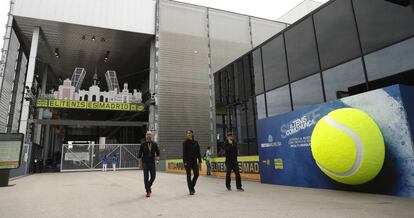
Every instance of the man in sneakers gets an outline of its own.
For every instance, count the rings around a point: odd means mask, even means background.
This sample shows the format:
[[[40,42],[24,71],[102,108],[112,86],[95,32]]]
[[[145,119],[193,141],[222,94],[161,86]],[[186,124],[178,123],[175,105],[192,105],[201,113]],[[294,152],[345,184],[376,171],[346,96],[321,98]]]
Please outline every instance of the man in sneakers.
[[[142,167],[144,175],[144,181],[146,192],[146,197],[150,197],[152,193],[151,187],[154,181],[156,176],[156,172],[155,163],[159,164],[159,158],[160,154],[159,149],[157,143],[152,141],[152,132],[147,130],[146,135],[146,142],[142,143],[138,153],[139,163]],[[150,175],[150,180],[149,178]]]
[[[233,170],[235,174],[236,178],[236,184],[237,190],[241,191],[245,191],[242,187],[241,180],[238,163],[237,157],[238,155],[238,151],[237,146],[234,141],[233,135],[230,131],[227,134],[227,139],[225,144],[224,147],[226,159],[225,161],[226,169],[226,186],[229,191],[231,191],[231,171]]]

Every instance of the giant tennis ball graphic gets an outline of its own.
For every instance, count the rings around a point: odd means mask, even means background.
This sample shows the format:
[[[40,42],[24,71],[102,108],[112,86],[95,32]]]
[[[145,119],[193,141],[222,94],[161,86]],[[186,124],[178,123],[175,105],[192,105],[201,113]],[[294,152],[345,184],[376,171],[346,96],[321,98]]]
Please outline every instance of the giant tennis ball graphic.
[[[382,134],[375,122],[368,114],[360,110],[351,108],[341,108],[333,111],[319,120],[314,129],[311,138],[311,148],[312,154],[319,168],[329,177],[338,182],[351,185],[356,185],[365,183],[371,180],[378,174],[382,167],[385,155],[385,147]]]

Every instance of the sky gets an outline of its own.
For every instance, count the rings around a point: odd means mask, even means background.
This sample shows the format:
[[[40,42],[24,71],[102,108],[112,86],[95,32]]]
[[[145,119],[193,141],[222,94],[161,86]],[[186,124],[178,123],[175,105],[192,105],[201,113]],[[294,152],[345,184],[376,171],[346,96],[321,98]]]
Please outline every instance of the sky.
[[[180,0],[178,1],[199,5],[230,11],[253,16],[275,20],[303,1],[304,0]],[[5,31],[5,26],[7,22],[7,14],[9,10],[9,0],[0,0],[0,49],[3,45],[3,39]],[[315,0],[323,3],[329,0]]]

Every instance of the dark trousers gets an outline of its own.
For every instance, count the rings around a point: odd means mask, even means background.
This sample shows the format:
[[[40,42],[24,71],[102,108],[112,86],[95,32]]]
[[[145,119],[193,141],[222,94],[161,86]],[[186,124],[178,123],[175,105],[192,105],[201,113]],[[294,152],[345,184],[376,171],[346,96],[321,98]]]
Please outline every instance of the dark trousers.
[[[211,165],[210,161],[206,160],[207,171],[207,175],[211,175]]]
[[[185,166],[187,177],[187,181],[188,187],[190,192],[195,190],[194,188],[196,184],[199,174],[199,169],[198,164],[190,164],[186,166]],[[193,175],[194,173],[193,179],[191,179],[191,170],[193,170]]]
[[[227,188],[231,188],[231,171],[233,170],[236,176],[236,185],[238,189],[242,187],[241,183],[241,179],[239,169],[238,162],[226,162],[226,186]]]
[[[156,175],[155,163],[143,163],[142,166],[144,174],[144,180],[145,188],[147,192],[151,192],[151,187],[155,179]],[[151,177],[149,180],[149,176]]]

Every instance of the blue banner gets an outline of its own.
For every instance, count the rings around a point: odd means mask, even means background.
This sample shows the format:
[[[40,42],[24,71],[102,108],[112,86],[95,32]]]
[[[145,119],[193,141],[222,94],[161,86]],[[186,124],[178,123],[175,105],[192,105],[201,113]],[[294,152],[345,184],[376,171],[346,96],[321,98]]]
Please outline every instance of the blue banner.
[[[260,120],[257,123],[257,132],[259,148],[259,163],[261,175],[261,181],[264,183],[295,186],[356,191],[414,197],[414,156],[412,134],[410,125],[414,112],[412,106],[414,88],[396,85],[353,96],[309,107],[288,113]],[[349,107],[359,109],[369,114],[377,124],[383,134],[385,145],[385,160],[382,169],[374,179],[362,185],[348,185],[336,182],[324,174],[316,164],[311,152],[310,142],[313,129],[319,120],[330,112],[336,109]],[[402,102],[410,102],[408,105]],[[405,109],[405,105],[410,106]]]

